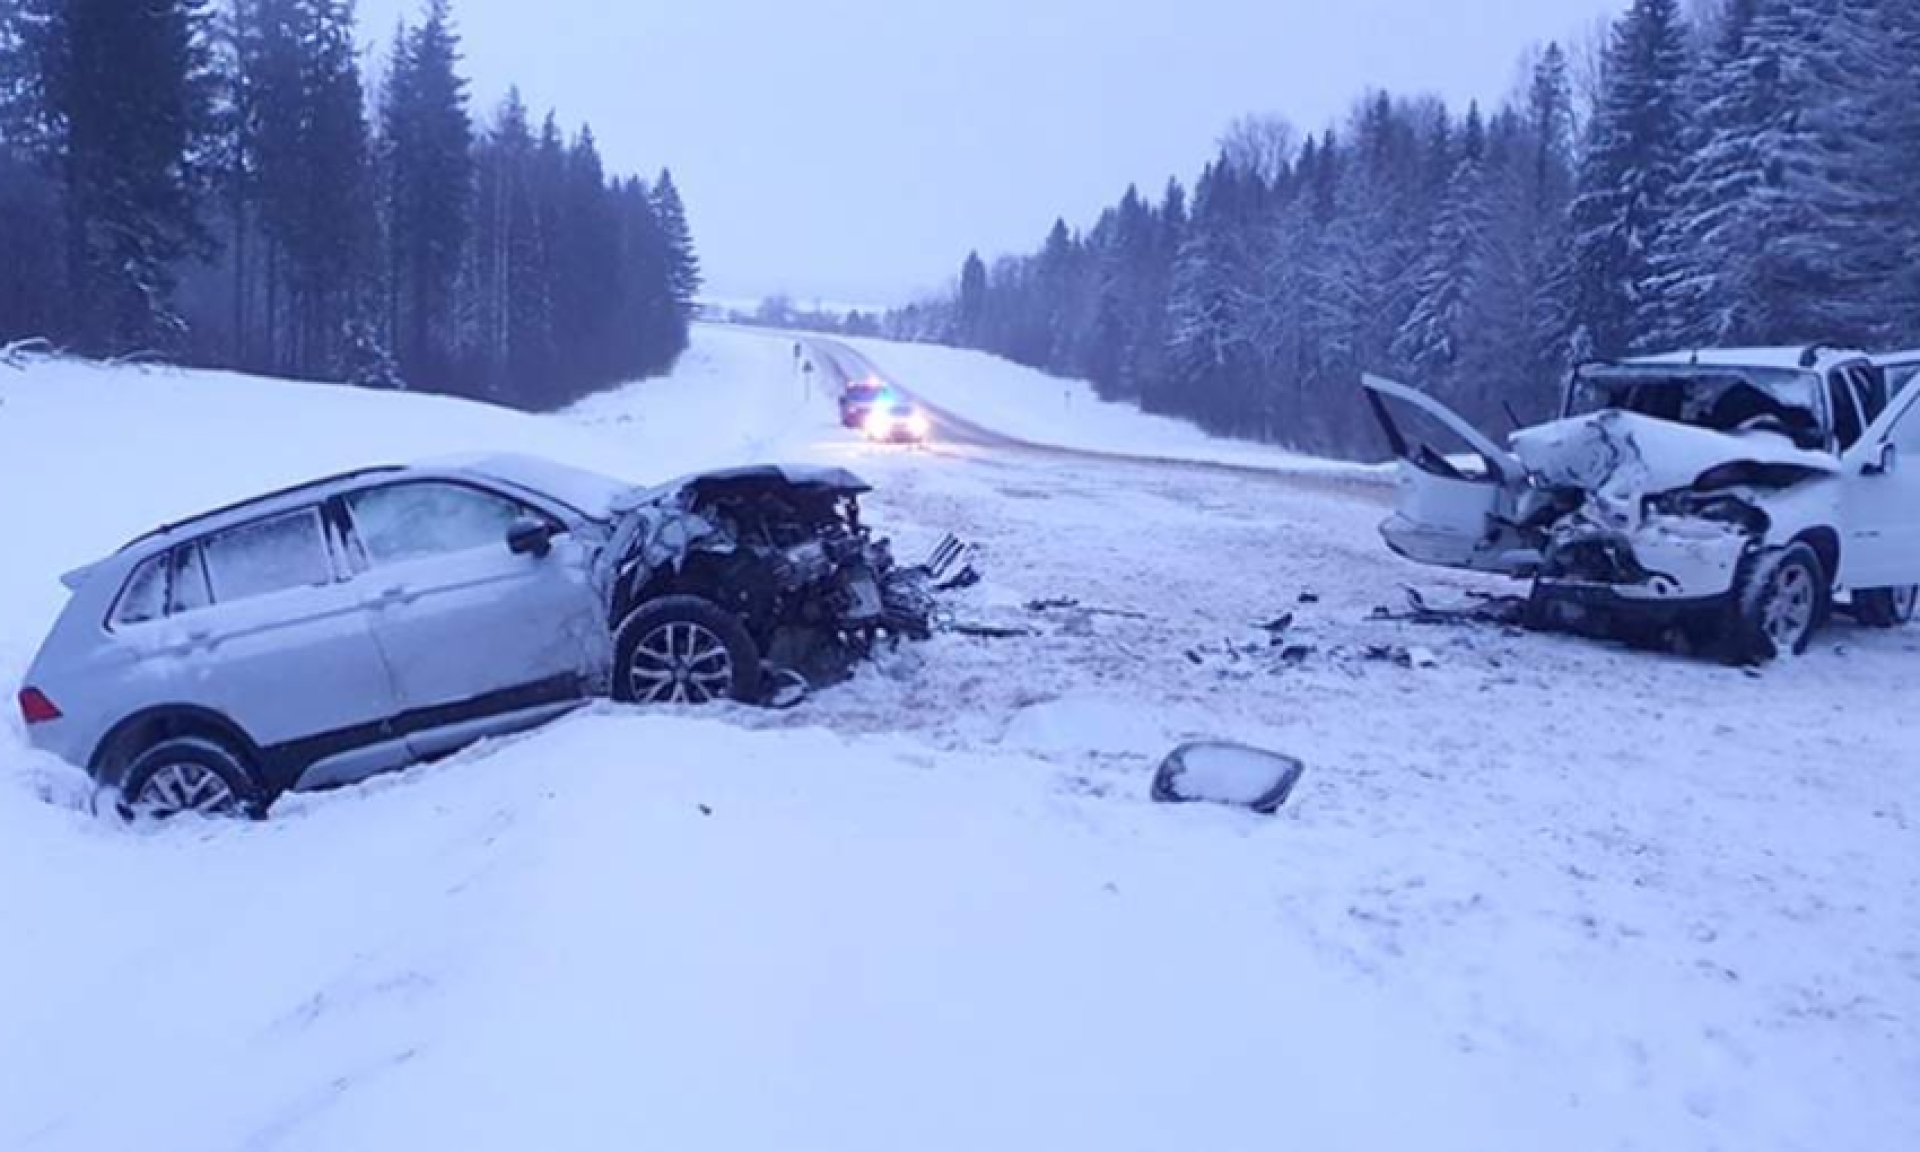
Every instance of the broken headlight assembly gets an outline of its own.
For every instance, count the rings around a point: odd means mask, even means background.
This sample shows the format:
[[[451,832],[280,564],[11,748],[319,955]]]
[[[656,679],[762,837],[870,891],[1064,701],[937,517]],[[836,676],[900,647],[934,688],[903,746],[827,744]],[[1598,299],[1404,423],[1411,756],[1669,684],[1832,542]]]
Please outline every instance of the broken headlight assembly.
[[[1736,528],[1754,537],[1764,537],[1771,526],[1771,519],[1763,510],[1748,501],[1730,493],[1684,490],[1647,499],[1647,509],[1650,514],[1677,519],[1696,520]]]

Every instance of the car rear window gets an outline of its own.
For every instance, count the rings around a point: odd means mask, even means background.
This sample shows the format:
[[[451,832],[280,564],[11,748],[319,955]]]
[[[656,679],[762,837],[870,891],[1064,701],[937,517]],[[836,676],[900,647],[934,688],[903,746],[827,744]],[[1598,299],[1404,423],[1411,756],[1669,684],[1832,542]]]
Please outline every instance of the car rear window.
[[[204,545],[204,562],[214,598],[222,604],[264,596],[293,589],[330,583],[333,577],[318,509],[308,509],[239,527],[209,538]]]
[[[167,558],[165,554],[150,559],[138,566],[124,587],[112,613],[111,624],[115,628],[138,625],[161,619],[166,615],[167,597]]]

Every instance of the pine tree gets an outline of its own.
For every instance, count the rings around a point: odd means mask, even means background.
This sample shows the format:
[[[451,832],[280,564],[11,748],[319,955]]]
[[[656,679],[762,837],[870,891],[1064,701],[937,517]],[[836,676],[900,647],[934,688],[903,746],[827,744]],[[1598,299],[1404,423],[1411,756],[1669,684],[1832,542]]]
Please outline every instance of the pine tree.
[[[617,229],[606,190],[603,166],[591,128],[583,128],[569,149],[565,168],[561,233],[556,238],[555,252],[558,268],[555,322],[558,345],[557,382],[570,398],[612,381],[617,375],[616,359],[609,352],[613,327],[620,304]]]
[[[245,92],[246,139],[251,141],[248,190],[260,228],[269,245],[269,330],[273,369],[305,376],[329,376],[339,371],[349,322],[362,289],[372,222],[367,210],[369,140],[355,49],[352,4],[347,0],[236,0],[239,67]]]
[[[15,121],[58,175],[64,219],[66,335],[83,351],[108,353],[180,342],[184,327],[172,304],[179,261],[206,243],[198,210],[205,175],[198,164],[211,119],[212,86],[206,0],[18,0],[10,22],[20,66],[11,86],[24,114]]]
[[[704,282],[687,214],[681,197],[669,171],[663,169],[652,189],[655,214],[667,242],[670,280],[673,294],[683,320],[690,320],[696,312],[696,303]]]
[[[1569,329],[1562,312],[1557,275],[1567,256],[1570,206],[1574,195],[1574,111],[1570,67],[1565,53],[1558,44],[1549,44],[1537,62],[1527,99],[1525,171],[1516,175],[1520,234],[1516,241],[1526,247],[1525,282],[1514,305],[1524,311],[1515,317],[1517,346],[1525,349],[1523,395],[1507,398],[1526,407],[1527,400],[1539,396],[1542,413],[1557,394],[1557,384],[1570,366],[1564,336]]]
[[[1648,346],[1658,306],[1650,290],[1654,275],[1652,255],[1657,230],[1672,206],[1682,158],[1685,86],[1688,71],[1687,32],[1680,19],[1677,0],[1637,0],[1615,26],[1606,53],[1604,84],[1579,172],[1578,195],[1570,211],[1571,243],[1562,282],[1569,337],[1576,361],[1595,354],[1616,355]]]
[[[458,74],[458,44],[447,0],[431,0],[425,23],[398,36],[382,109],[382,152],[388,275],[389,321],[402,370],[409,379],[450,383],[455,293],[471,221],[472,189],[471,125],[467,110],[466,83]]]
[[[1884,7],[1888,66],[1878,78],[1891,141],[1888,160],[1880,170],[1890,175],[1901,206],[1895,217],[1892,233],[1897,250],[1909,253],[1920,251],[1920,4],[1892,3]],[[1920,343],[1920,290],[1920,261],[1906,259],[1888,287],[1894,299],[1884,320],[1894,339],[1901,343]]]
[[[1441,385],[1450,380],[1468,338],[1469,307],[1484,275],[1490,220],[1486,174],[1484,125],[1476,104],[1465,123],[1459,160],[1448,183],[1444,199],[1435,220],[1417,279],[1412,311],[1393,343],[1393,358],[1428,376],[1438,376]]]
[[[963,265],[959,286],[957,304],[957,329],[954,335],[960,344],[969,345],[977,343],[984,334],[989,283],[987,270],[977,251],[969,253]]]
[[[1904,209],[1897,181],[1881,168],[1891,160],[1902,109],[1885,99],[1885,80],[1896,68],[1877,0],[1764,0],[1754,20],[1753,36],[1779,54],[1783,112],[1760,143],[1766,157],[1765,177],[1754,194],[1765,242],[1751,287],[1769,324],[1761,336],[1780,343],[1825,341],[1870,345],[1891,334],[1890,313],[1897,307],[1894,294],[1907,261],[1888,241],[1888,227]]]

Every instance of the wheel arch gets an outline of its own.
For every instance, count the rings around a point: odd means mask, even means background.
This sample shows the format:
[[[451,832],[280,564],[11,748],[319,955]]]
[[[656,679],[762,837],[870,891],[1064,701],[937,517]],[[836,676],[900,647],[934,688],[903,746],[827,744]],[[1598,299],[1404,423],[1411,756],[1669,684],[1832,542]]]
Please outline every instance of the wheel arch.
[[[742,617],[752,633],[758,603],[727,594],[730,566],[737,564],[745,554],[740,552],[693,552],[682,563],[665,565],[649,570],[637,570],[618,586],[612,598],[608,624],[616,633],[633,615],[654,602],[673,597],[688,597],[706,601],[721,609]]]
[[[1822,566],[1822,570],[1828,586],[1829,596],[1839,583],[1842,558],[1842,541],[1838,531],[1825,525],[1805,529],[1793,537],[1790,543],[1804,543],[1812,549]]]
[[[189,737],[214,740],[244,758],[243,766],[261,786],[262,750],[240,725],[214,710],[194,705],[163,705],[144,709],[120,721],[101,739],[87,767],[96,783],[119,787],[128,768],[141,751],[162,740]]]

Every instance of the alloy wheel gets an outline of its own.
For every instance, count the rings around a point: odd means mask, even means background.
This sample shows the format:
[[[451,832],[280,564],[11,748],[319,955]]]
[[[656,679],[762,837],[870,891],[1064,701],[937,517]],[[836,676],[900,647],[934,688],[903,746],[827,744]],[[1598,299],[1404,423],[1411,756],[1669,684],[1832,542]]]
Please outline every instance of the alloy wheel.
[[[182,762],[164,765],[148,778],[131,804],[134,815],[163,820],[185,815],[220,817],[236,815],[242,810],[239,801],[226,781],[216,772],[200,764]]]
[[[1765,608],[1763,624],[1767,637],[1781,655],[1797,652],[1814,625],[1818,611],[1819,595],[1811,574],[1804,566],[1789,564],[1779,571],[1773,593]]]
[[[730,698],[734,684],[734,662],[724,642],[713,631],[697,623],[681,622],[660,625],[646,634],[635,647],[628,668],[628,684],[633,701],[645,704],[705,704]]]

